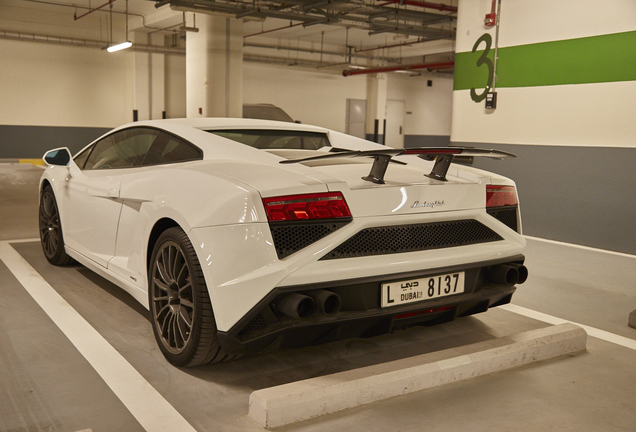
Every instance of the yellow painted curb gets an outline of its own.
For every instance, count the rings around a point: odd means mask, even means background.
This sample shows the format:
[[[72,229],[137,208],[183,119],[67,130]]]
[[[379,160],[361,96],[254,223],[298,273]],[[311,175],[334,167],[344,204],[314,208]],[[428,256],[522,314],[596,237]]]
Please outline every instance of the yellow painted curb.
[[[43,160],[41,159],[19,159],[19,163],[22,164],[28,164],[39,165],[44,166],[45,164]]]

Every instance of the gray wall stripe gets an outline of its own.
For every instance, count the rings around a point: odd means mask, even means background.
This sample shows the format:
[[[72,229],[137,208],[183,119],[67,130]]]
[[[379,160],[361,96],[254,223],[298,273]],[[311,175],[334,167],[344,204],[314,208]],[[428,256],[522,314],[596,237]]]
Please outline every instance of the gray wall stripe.
[[[518,158],[499,161],[476,157],[475,166],[512,178],[517,184],[520,200],[524,234],[549,239],[636,255],[636,202],[633,197],[636,190],[636,177],[633,172],[636,165],[636,149],[622,148],[486,144],[453,143],[457,145],[469,145],[477,147],[498,149],[516,154]]]
[[[67,147],[74,153],[88,144],[98,137],[110,130],[110,128],[70,127],[35,126],[24,126],[0,125],[0,159],[5,158],[40,158],[43,154],[47,150],[59,147]]]

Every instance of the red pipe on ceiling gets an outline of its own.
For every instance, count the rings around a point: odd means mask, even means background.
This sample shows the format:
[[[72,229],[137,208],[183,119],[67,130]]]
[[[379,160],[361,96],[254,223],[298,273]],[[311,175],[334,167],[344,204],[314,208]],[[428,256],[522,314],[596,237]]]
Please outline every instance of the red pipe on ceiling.
[[[353,70],[343,70],[343,76],[347,77],[348,76],[376,73],[393,72],[403,70],[407,71],[421,69],[446,69],[454,67],[454,61],[449,62],[433,63],[419,64],[400,66],[369,69]]]
[[[457,7],[443,4],[432,3],[415,0],[385,0],[389,3],[397,3],[405,5],[416,6],[424,8],[435,9],[444,12],[444,11],[457,13],[458,9]]]

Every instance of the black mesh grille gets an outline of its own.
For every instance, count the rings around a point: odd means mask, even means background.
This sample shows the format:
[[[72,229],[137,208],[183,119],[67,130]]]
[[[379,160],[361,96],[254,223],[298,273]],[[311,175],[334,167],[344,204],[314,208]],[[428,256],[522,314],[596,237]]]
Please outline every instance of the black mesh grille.
[[[475,220],[458,220],[423,224],[391,226],[370,228],[364,229],[320,259],[333,259],[399,253],[451,247],[503,240],[500,236],[488,227]]]
[[[337,221],[314,223],[301,222],[278,224],[270,224],[270,228],[279,260],[282,259],[306,247],[337,230],[350,222],[350,219],[343,221]]]
[[[250,333],[267,327],[268,323],[264,317],[262,313],[259,313],[239,332],[238,337],[241,338]]]
[[[510,206],[512,207],[493,208],[487,209],[487,213],[494,217],[515,231],[518,231],[517,218],[517,206]]]

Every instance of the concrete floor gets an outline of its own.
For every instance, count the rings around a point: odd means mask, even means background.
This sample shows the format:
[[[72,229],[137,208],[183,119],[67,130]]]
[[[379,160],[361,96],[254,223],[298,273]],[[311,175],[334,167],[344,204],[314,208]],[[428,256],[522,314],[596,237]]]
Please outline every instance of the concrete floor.
[[[249,395],[253,390],[468,344],[543,327],[550,325],[500,308],[432,328],[415,328],[375,338],[344,341],[317,347],[246,356],[233,362],[192,369],[177,369],[166,362],[156,346],[146,310],[112,284],[80,266],[57,268],[47,264],[37,239],[37,182],[42,168],[0,163],[0,242],[6,241],[113,347],[198,431],[260,431],[264,430],[247,416]],[[636,350],[589,336],[587,352],[389,400],[277,429],[281,431],[549,431],[636,431]],[[142,426],[83,356],[29,294],[8,267],[0,259],[0,432],[26,431],[144,431]],[[526,259],[531,278],[515,293],[513,304],[636,340],[636,330],[627,326],[628,314],[636,308],[636,257],[616,255],[529,239]]]

